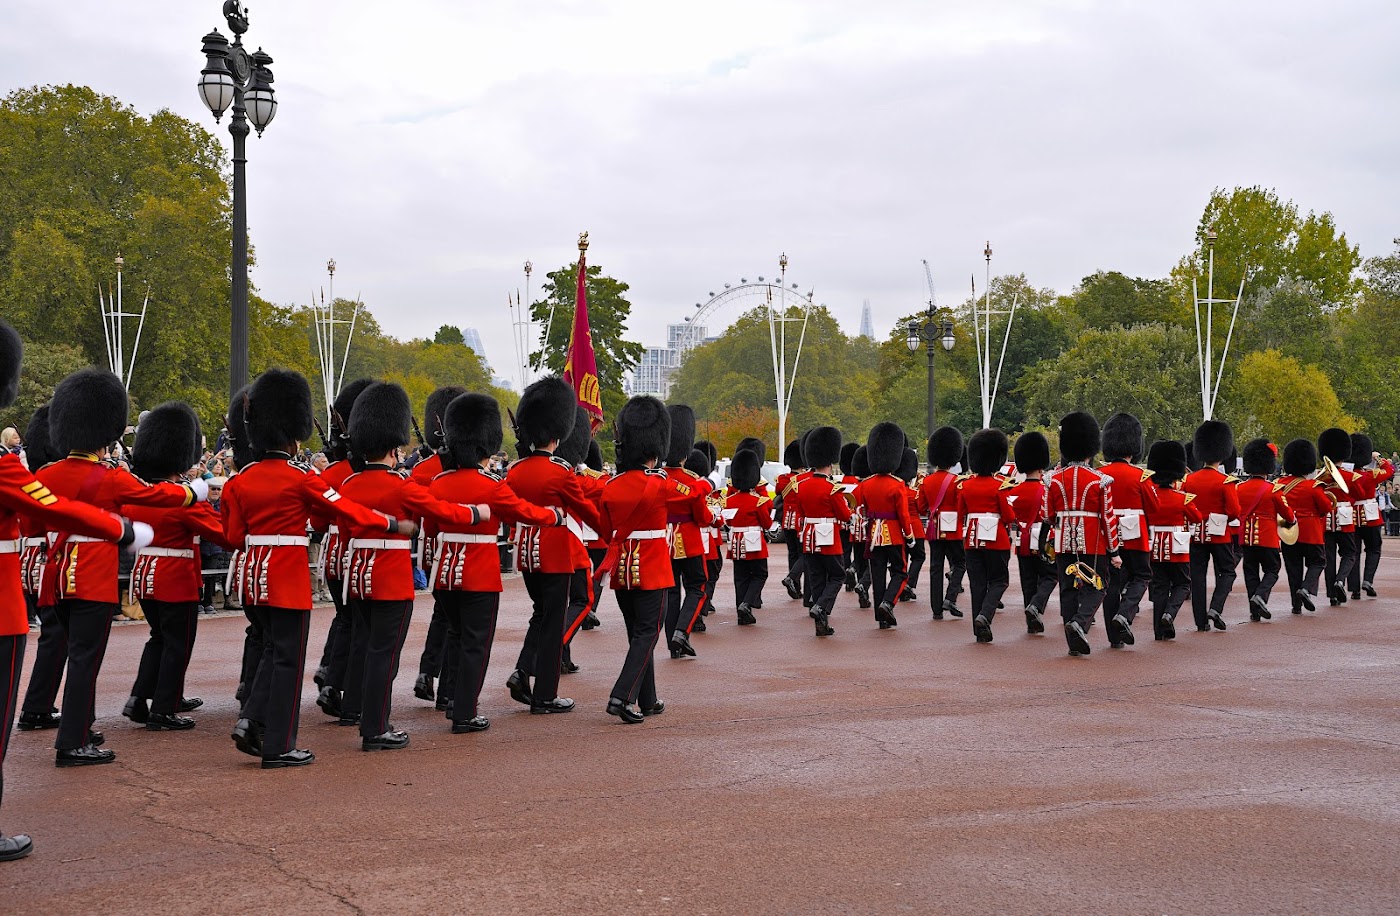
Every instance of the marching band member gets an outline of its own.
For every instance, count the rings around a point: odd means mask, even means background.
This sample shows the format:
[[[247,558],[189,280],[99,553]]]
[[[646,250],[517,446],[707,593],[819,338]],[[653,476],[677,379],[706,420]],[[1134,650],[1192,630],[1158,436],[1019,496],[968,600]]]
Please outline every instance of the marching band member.
[[[1229,425],[1220,421],[1208,420],[1199,425],[1193,437],[1192,455],[1202,466],[1187,476],[1183,483],[1183,491],[1196,495],[1195,506],[1203,520],[1194,527],[1191,554],[1191,600],[1193,615],[1198,632],[1227,629],[1222,613],[1235,579],[1239,557],[1232,542],[1231,526],[1239,520],[1239,503],[1235,485],[1238,481],[1220,467],[1234,451],[1233,435]],[[1214,589],[1207,595],[1208,566],[1214,565]]]
[[[1346,582],[1357,561],[1357,546],[1353,495],[1358,486],[1358,474],[1343,465],[1351,462],[1351,436],[1341,428],[1332,427],[1320,433],[1317,440],[1317,451],[1322,458],[1331,462],[1336,469],[1337,479],[1323,473],[1322,478],[1333,501],[1333,507],[1328,517],[1324,544],[1326,565],[1327,591],[1330,606],[1339,606],[1347,601]]]
[[[870,472],[856,487],[857,518],[863,520],[864,536],[855,546],[856,552],[867,554],[876,621],[880,629],[888,629],[898,624],[894,611],[903,592],[907,570],[907,545],[915,539],[917,523],[909,508],[910,487],[898,474],[906,452],[904,431],[896,424],[883,421],[872,428],[866,441],[864,456]]]
[[[1147,469],[1152,472],[1150,483],[1153,489],[1144,510],[1151,546],[1152,579],[1149,588],[1149,598],[1153,606],[1154,638],[1158,641],[1172,640],[1176,637],[1175,618],[1190,592],[1191,536],[1190,526],[1201,521],[1200,513],[1193,504],[1196,496],[1181,491],[1180,484],[1188,472],[1186,448],[1177,440],[1163,440],[1154,443],[1148,453]]]
[[[1020,527],[1015,547],[1028,634],[1036,635],[1045,632],[1043,616],[1056,585],[1055,570],[1042,556],[1042,545],[1037,540],[1045,535],[1041,513],[1044,491],[1043,473],[1050,465],[1049,443],[1041,433],[1031,431],[1019,435],[1014,446],[1014,458],[1017,469],[1025,476],[1025,480],[1010,489],[1008,496]]]
[[[999,429],[982,429],[968,440],[968,464],[971,476],[959,482],[956,489],[956,506],[963,533],[964,554],[970,593],[974,635],[978,643],[993,642],[991,625],[1002,597],[1009,585],[1010,536],[1019,535],[1017,518],[1008,497],[1013,484],[998,475],[1008,456],[1008,439]]]
[[[964,615],[956,604],[957,595],[961,592],[965,566],[962,537],[958,525],[955,488],[959,476],[951,470],[960,463],[963,451],[963,436],[956,428],[945,426],[934,431],[927,443],[929,471],[920,484],[917,506],[918,514],[928,518],[926,533],[929,565],[930,597],[933,619],[942,620],[945,613],[960,619]],[[945,577],[945,563],[947,587],[940,600],[936,584]]]
[[[1382,552],[1384,520],[1380,509],[1377,491],[1379,486],[1393,478],[1395,473],[1394,465],[1374,451],[1370,436],[1354,432],[1351,436],[1352,447],[1351,468],[1357,475],[1357,486],[1353,498],[1357,545],[1357,559],[1347,580],[1352,598],[1359,599],[1363,590],[1370,597],[1377,597],[1374,583]],[[1365,554],[1364,565],[1361,556],[1363,550]]]
[[[1270,480],[1277,470],[1277,457],[1274,445],[1266,439],[1260,438],[1249,441],[1242,451],[1243,471],[1247,477],[1236,489],[1240,510],[1240,533],[1242,549],[1242,564],[1246,590],[1250,604],[1250,617],[1253,622],[1271,618],[1267,602],[1281,570],[1280,540],[1278,530],[1280,522],[1291,528],[1297,525],[1296,515],[1280,492],[1282,488]]]
[[[1112,498],[1121,538],[1123,566],[1109,568],[1103,605],[1104,616],[1111,635],[1134,621],[1151,579],[1148,533],[1143,524],[1144,510],[1151,491],[1147,484],[1151,472],[1137,466],[1146,449],[1141,423],[1132,414],[1118,413],[1109,418],[1102,429],[1104,465],[1099,471],[1112,481]]]
[[[671,405],[667,408],[671,419],[669,446],[665,461],[665,474],[677,485],[669,498],[668,513],[668,542],[671,552],[674,584],[668,595],[665,613],[665,630],[672,659],[697,654],[689,641],[689,633],[704,601],[707,576],[703,532],[713,520],[707,501],[709,483],[704,476],[684,467],[691,456],[695,426],[693,409],[685,405]]]
[[[605,472],[601,449],[596,439],[590,439],[584,468],[580,472],[589,482],[588,486],[596,508],[601,512],[601,498],[603,490],[611,475]],[[586,537],[585,547],[590,560],[590,567],[595,573],[606,553],[607,545],[598,532],[588,529],[584,534],[592,537]],[[591,599],[585,617],[579,629],[590,630],[597,628],[601,622],[597,613],[603,590],[590,584]]]
[[[571,641],[583,623],[593,602],[594,591],[591,579],[592,561],[585,546],[588,541],[596,538],[597,534],[593,529],[580,527],[579,537],[572,539],[570,543],[575,568],[571,577],[569,592],[569,602],[564,621],[565,630],[561,658],[561,673],[576,673],[579,669],[571,659]],[[568,437],[559,444],[554,455],[572,464],[582,490],[595,507],[599,504],[602,487],[600,479],[584,472],[585,462],[592,439],[591,418],[582,405],[576,405],[576,417],[573,429]]]
[[[807,599],[817,636],[831,636],[835,631],[829,624],[829,618],[844,581],[844,570],[841,563],[841,545],[836,533],[837,527],[849,521],[852,513],[842,486],[832,480],[832,471],[840,457],[841,435],[837,428],[826,426],[811,430],[804,439],[804,462],[810,469],[811,475],[800,481],[793,493],[802,525],[803,564],[806,573]]]
[[[854,589],[860,609],[869,609],[874,606],[871,599],[872,577],[868,544],[870,537],[869,519],[865,515],[858,499],[855,500],[850,528],[854,542],[853,552],[862,562],[858,573]],[[851,459],[852,476],[857,482],[857,491],[860,483],[872,476],[870,469],[866,445],[862,444],[856,450]],[[922,531],[916,523],[916,535]],[[911,520],[917,517],[911,514]]]
[[[705,474],[709,488],[707,498],[713,520],[704,537],[706,547],[705,562],[707,576],[705,595],[700,614],[692,628],[692,632],[706,632],[704,617],[713,614],[715,610],[713,600],[723,567],[723,552],[720,547],[723,540],[723,523],[722,512],[725,494],[711,477],[718,464],[718,451],[714,444],[707,440],[697,440],[693,450],[704,454],[709,470]],[[700,468],[697,462],[695,467],[689,467],[693,472]]]
[[[843,562],[846,568],[845,577],[845,591],[854,592],[864,566],[863,551],[857,549],[855,540],[852,536],[851,527],[858,523],[854,516],[850,526],[842,527],[840,534],[843,550]],[[853,463],[854,453],[862,446],[856,442],[848,442],[843,444],[838,464],[840,479],[853,510],[857,507],[853,492],[861,480],[853,474]]]
[[[907,545],[907,574],[900,600],[911,604],[918,599],[915,590],[920,572],[924,567],[927,557],[927,549],[921,534],[927,530],[927,519],[920,513],[919,498],[919,461],[918,452],[906,444],[900,466],[896,474],[905,484],[910,517],[917,520],[915,536]]]
[[[735,454],[730,467],[730,486],[723,514],[728,523],[730,558],[734,579],[738,626],[748,626],[757,623],[752,610],[761,603],[762,590],[768,578],[768,546],[766,533],[773,528],[772,499],[758,491],[761,481],[761,462],[758,454],[749,450],[738,450]]]
[[[34,605],[40,620],[40,633],[17,727],[23,731],[57,728],[60,720],[55,704],[67,664],[67,634],[57,617],[57,610],[49,603],[40,601],[43,573],[47,558],[47,532],[39,517],[20,514],[19,521],[22,536],[21,574],[26,603]],[[52,448],[48,428],[49,408],[47,404],[35,411],[24,433],[25,452],[31,474],[36,472],[61,457]]]
[[[1310,612],[1315,611],[1319,582],[1325,567],[1325,527],[1333,508],[1333,501],[1323,481],[1314,478],[1318,462],[1316,448],[1310,440],[1298,438],[1286,444],[1283,453],[1283,475],[1278,481],[1279,493],[1294,512],[1298,525],[1298,536],[1295,543],[1282,543],[1281,552],[1289,583],[1292,614],[1301,614],[1304,607]]]
[[[792,600],[804,599],[806,591],[803,584],[804,567],[800,536],[801,522],[795,499],[790,499],[795,492],[798,485],[809,473],[803,462],[800,438],[789,443],[784,452],[784,464],[789,468],[788,472],[779,475],[776,482],[778,493],[777,501],[781,514],[783,534],[787,549],[788,572],[781,582]]]

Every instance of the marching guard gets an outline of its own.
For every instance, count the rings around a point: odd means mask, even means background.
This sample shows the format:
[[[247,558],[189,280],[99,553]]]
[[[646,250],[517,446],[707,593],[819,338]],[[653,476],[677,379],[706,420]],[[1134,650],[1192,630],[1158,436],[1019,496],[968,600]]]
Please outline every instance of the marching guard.
[[[842,485],[832,480],[832,470],[840,458],[841,434],[835,427],[825,426],[811,430],[804,439],[803,463],[810,469],[811,475],[800,481],[792,493],[801,523],[801,540],[807,592],[805,597],[817,636],[832,636],[835,632],[828,619],[844,581],[838,526],[849,522],[852,512]]]
[[[704,532],[713,521],[707,502],[708,480],[685,466],[692,456],[695,425],[693,409],[685,405],[669,405],[670,436],[664,471],[675,486],[668,500],[668,542],[672,560],[674,584],[668,593],[665,615],[665,628],[671,658],[694,657],[696,653],[689,639],[691,626],[698,617],[705,598],[706,580]]]
[[[1221,468],[1234,451],[1233,433],[1227,423],[1209,420],[1200,424],[1193,437],[1193,454],[1202,467],[1185,477],[1182,489],[1196,496],[1195,505],[1203,520],[1193,528],[1191,555],[1191,600],[1193,615],[1198,632],[1226,629],[1223,610],[1236,578],[1239,559],[1231,529],[1239,524],[1239,504],[1235,478]],[[1214,588],[1208,593],[1207,583],[1208,569],[1212,564],[1214,568]]]
[[[1357,547],[1355,517],[1353,498],[1358,486],[1359,475],[1344,465],[1351,463],[1351,437],[1345,430],[1332,426],[1318,435],[1317,450],[1325,465],[1322,478],[1333,501],[1333,508],[1329,514],[1325,534],[1325,550],[1327,589],[1330,606],[1339,606],[1347,601],[1346,583],[1357,561]]]
[[[968,464],[971,475],[957,484],[956,505],[963,536],[965,563],[970,592],[974,634],[977,643],[993,642],[992,624],[999,604],[1009,584],[1010,537],[1018,533],[1018,522],[1007,493],[1014,485],[997,475],[1008,457],[1008,439],[999,429],[982,429],[972,435],[968,442]]]
[[[1105,620],[1112,620],[1120,616],[1129,627],[1136,617],[1151,580],[1148,533],[1144,521],[1144,513],[1152,492],[1147,483],[1151,473],[1138,466],[1146,449],[1141,422],[1132,414],[1116,413],[1107,420],[1102,429],[1104,465],[1099,470],[1111,480],[1113,504],[1120,534],[1122,566],[1113,566],[1108,570],[1103,607]]]
[[[1045,633],[1043,617],[1056,586],[1054,567],[1043,558],[1040,540],[1048,534],[1041,515],[1045,485],[1042,477],[1050,465],[1049,444],[1043,434],[1032,431],[1018,435],[1013,451],[1016,467],[1026,478],[1010,490],[1008,496],[1020,527],[1015,549],[1028,633],[1033,635]]]
[[[1148,593],[1153,609],[1154,637],[1157,642],[1176,639],[1175,618],[1190,592],[1192,525],[1201,521],[1201,515],[1193,504],[1196,496],[1181,491],[1180,485],[1188,473],[1186,448],[1177,440],[1163,440],[1154,443],[1148,453],[1147,468],[1152,474],[1149,482],[1153,489],[1144,511],[1150,543],[1152,577]]]
[[[1323,481],[1315,478],[1318,461],[1317,451],[1312,441],[1300,438],[1286,444],[1283,451],[1283,475],[1278,481],[1279,493],[1293,511],[1297,520],[1296,539],[1281,543],[1281,553],[1289,585],[1292,614],[1299,615],[1304,609],[1314,613],[1319,592],[1319,583],[1325,567],[1325,529],[1333,507],[1333,501]]]
[[[1384,519],[1380,510],[1377,492],[1380,485],[1392,479],[1395,473],[1394,465],[1374,451],[1371,437],[1361,433],[1352,433],[1351,470],[1357,474],[1356,487],[1353,500],[1357,545],[1357,559],[1348,578],[1349,591],[1353,599],[1359,599],[1363,591],[1370,597],[1376,597],[1377,593],[1374,584],[1382,552]]]
[[[855,552],[867,555],[871,589],[870,596],[875,606],[875,618],[880,630],[898,626],[895,610],[903,593],[907,571],[907,547],[915,539],[917,523],[909,508],[909,486],[898,474],[906,452],[904,431],[895,423],[882,422],[873,427],[864,446],[864,457],[871,471],[856,487],[857,517],[862,521],[863,537],[854,546]],[[864,588],[858,584],[858,596],[864,597]]]
[[[788,472],[779,475],[776,482],[783,535],[787,550],[787,561],[788,571],[781,583],[792,600],[805,599],[803,554],[800,536],[800,516],[796,499],[791,499],[801,481],[810,474],[804,464],[800,438],[788,444],[784,452],[784,464],[789,468]]]
[[[959,476],[952,470],[960,463],[963,452],[963,436],[955,427],[945,426],[934,431],[927,443],[929,471],[920,484],[917,505],[919,514],[928,518],[926,531],[932,617],[936,620],[942,620],[945,613],[958,619],[964,615],[955,602],[961,592],[965,568],[963,544],[956,507],[956,484]],[[940,598],[936,583],[946,578],[947,586]]]
[[[1247,443],[1241,454],[1246,479],[1238,484],[1236,491],[1240,509],[1240,530],[1243,576],[1250,606],[1250,618],[1252,622],[1271,619],[1268,602],[1281,570],[1280,527],[1293,528],[1297,525],[1297,517],[1281,492],[1282,488],[1271,480],[1277,469],[1276,447],[1266,439],[1258,438]]]
[[[753,608],[761,605],[762,590],[768,578],[768,553],[767,532],[773,528],[772,499],[758,491],[761,481],[761,462],[758,454],[753,451],[742,449],[735,453],[730,466],[730,486],[723,513],[728,523],[730,562],[733,571],[738,626],[749,626],[757,623]]]

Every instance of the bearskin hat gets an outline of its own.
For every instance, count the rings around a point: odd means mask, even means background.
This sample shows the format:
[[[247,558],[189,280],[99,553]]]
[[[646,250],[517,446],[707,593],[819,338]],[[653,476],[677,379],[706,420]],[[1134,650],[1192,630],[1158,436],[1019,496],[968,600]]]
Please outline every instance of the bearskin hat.
[[[1050,452],[1048,440],[1042,433],[1032,431],[1021,434],[1015,442],[1013,452],[1017,470],[1023,473],[1047,470],[1050,466]]]
[[[1188,471],[1185,447],[1181,442],[1174,440],[1160,440],[1152,444],[1147,457],[1147,468],[1163,482],[1170,482],[1184,478]]]
[[[240,470],[258,459],[258,451],[253,447],[247,431],[246,419],[247,411],[248,389],[246,385],[233,396],[225,417],[225,432],[232,454],[235,468]]]
[[[903,452],[900,464],[896,475],[907,483],[912,483],[918,474],[919,457],[917,451],[911,448],[906,448]]]
[[[6,322],[0,320],[0,409],[9,407],[17,398],[23,351],[22,342],[17,332]]]
[[[665,456],[665,465],[669,467],[682,467],[694,445],[696,423],[694,412],[688,405],[677,404],[667,406],[671,424],[670,429],[669,449]]]
[[[1350,436],[1346,431],[1336,427],[1332,427],[1322,431],[1317,438],[1316,446],[1320,457],[1329,458],[1335,463],[1349,462],[1351,454],[1351,441]]]
[[[1313,443],[1307,439],[1297,438],[1287,443],[1284,448],[1282,461],[1285,474],[1297,477],[1307,477],[1316,471],[1318,464],[1318,456],[1317,451]]]
[[[718,459],[718,451],[715,445],[709,440],[697,440],[694,444],[694,448],[706,454],[712,469],[717,465]]]
[[[701,478],[707,478],[712,470],[708,455],[699,449],[692,449],[682,467]]]
[[[261,452],[271,449],[279,449],[290,443],[305,441],[310,435],[313,426],[311,394],[308,382],[301,374],[291,370],[275,368],[264,372],[255,379],[248,390],[246,418],[247,432],[254,450]]]
[[[554,441],[564,441],[569,435],[577,419],[577,396],[573,388],[557,376],[545,376],[526,388],[513,415],[513,425],[517,438],[525,449],[543,447]]]
[[[852,475],[852,462],[855,451],[860,448],[860,444],[855,442],[847,442],[842,446],[839,458],[839,467],[843,476],[848,476]]]
[[[979,475],[991,475],[997,473],[1006,462],[1009,448],[1007,436],[1002,431],[995,429],[981,429],[968,440],[969,471]]]
[[[49,419],[51,443],[61,457],[73,451],[94,452],[100,451],[120,439],[126,429],[129,404],[126,390],[116,375],[104,370],[89,368],[73,373],[59,383],[51,401]]]
[[[841,456],[842,445],[840,432],[836,427],[824,426],[815,428],[808,433],[803,443],[803,452],[805,465],[810,468],[820,468],[837,465]]]
[[[145,480],[154,482],[187,472],[198,462],[202,451],[202,435],[199,421],[192,408],[182,402],[169,402],[158,406],[145,414],[138,427],[131,457],[133,472]]]
[[[1273,474],[1277,468],[1277,457],[1273,444],[1266,438],[1256,438],[1245,444],[1242,455],[1244,474],[1252,476],[1268,476]]]
[[[1142,459],[1145,448],[1144,433],[1140,422],[1133,414],[1123,413],[1114,413],[1104,424],[1102,430],[1102,450],[1105,460],[1110,461],[1121,459],[1136,463]]]
[[[856,450],[852,458],[852,475],[862,480],[872,475],[868,457],[868,451],[867,446],[861,445]]]
[[[870,430],[865,447],[869,474],[897,474],[906,449],[904,431],[895,423],[886,421],[877,424]]]
[[[499,405],[494,398],[481,393],[467,392],[453,399],[444,410],[442,418],[444,445],[458,468],[469,468],[477,466],[481,460],[499,452],[503,441],[503,427]]]
[[[590,415],[580,403],[576,407],[577,415],[573,428],[568,436],[560,442],[554,454],[568,462],[572,466],[577,467],[583,464],[587,456],[588,445],[592,437]]]
[[[935,430],[928,440],[927,445],[928,462],[933,468],[951,468],[960,461],[963,453],[963,437],[959,430],[950,426],[944,426]],[[872,470],[875,463],[872,455]]]
[[[409,443],[412,409],[407,393],[401,386],[395,383],[380,382],[369,386],[356,400],[349,421],[349,431],[353,452],[361,459],[376,458]]]
[[[1225,462],[1229,459],[1234,451],[1234,439],[1230,426],[1222,421],[1214,420],[1206,420],[1198,427],[1193,437],[1193,453],[1196,460],[1204,466]]]
[[[749,492],[757,487],[761,478],[761,465],[758,454],[748,449],[738,450],[732,460],[729,471],[731,484],[737,490],[741,492]]]
[[[1095,418],[1087,412],[1075,411],[1063,417],[1059,425],[1059,447],[1062,459],[1066,462],[1078,462],[1090,460],[1099,452],[1101,444],[1101,430]]]
[[[745,450],[752,451],[757,455],[761,466],[766,460],[766,445],[763,440],[755,437],[746,437],[740,441],[736,448],[736,452]]]
[[[456,385],[441,386],[432,392],[426,399],[421,427],[425,444],[430,449],[435,451],[442,448],[444,444],[443,424],[447,407],[454,400],[467,392],[466,388]]]
[[[23,446],[29,469],[33,472],[63,456],[55,453],[51,443],[49,432],[49,405],[45,404],[34,412],[24,433]]]
[[[1193,472],[1201,469],[1202,465],[1196,458],[1194,450],[1194,443],[1188,440],[1183,443],[1183,448],[1186,458],[1186,463],[1189,470]]]
[[[1358,469],[1365,468],[1373,462],[1374,445],[1370,437],[1362,433],[1354,433],[1350,435],[1351,447],[1351,463]]]
[[[604,464],[600,446],[596,439],[591,439],[589,443],[587,454],[585,459],[585,463],[588,468],[596,472],[602,472]]]
[[[349,457],[348,425],[356,399],[367,388],[376,382],[372,378],[361,378],[343,385],[333,401],[331,414],[328,446],[330,453],[326,456],[333,461],[344,460]]]
[[[790,470],[794,471],[804,467],[802,454],[800,440],[794,440],[786,446],[784,453],[784,463]]]
[[[648,460],[654,459],[663,460],[670,452],[670,428],[671,416],[665,405],[657,398],[646,395],[632,397],[619,412],[614,422],[617,465],[619,472],[643,468]]]

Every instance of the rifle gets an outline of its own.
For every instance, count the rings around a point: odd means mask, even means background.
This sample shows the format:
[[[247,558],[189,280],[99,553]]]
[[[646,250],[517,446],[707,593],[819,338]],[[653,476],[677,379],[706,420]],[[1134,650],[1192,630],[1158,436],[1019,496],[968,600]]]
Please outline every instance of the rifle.
[[[321,438],[323,454],[324,452],[329,459],[331,456],[331,447],[325,429],[317,418],[313,417],[313,421],[315,428]]]

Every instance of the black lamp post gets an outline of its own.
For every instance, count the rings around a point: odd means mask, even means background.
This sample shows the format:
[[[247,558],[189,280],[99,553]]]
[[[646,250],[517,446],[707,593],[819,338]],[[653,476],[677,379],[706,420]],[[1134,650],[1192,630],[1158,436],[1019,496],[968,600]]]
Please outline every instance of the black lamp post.
[[[925,346],[927,353],[928,397],[927,412],[927,433],[930,437],[935,428],[935,387],[934,364],[935,344],[941,344],[943,351],[952,351],[955,341],[952,321],[945,312],[942,316],[937,314],[932,300],[928,304],[924,320],[911,320],[907,326],[907,345],[912,352],[917,352],[921,344]]]
[[[207,60],[198,85],[201,97],[218,122],[225,110],[232,106],[233,115],[229,129],[233,139],[233,206],[232,283],[230,355],[230,397],[247,384],[249,372],[249,334],[247,269],[246,158],[245,146],[250,120],[259,137],[275,117],[278,105],[272,85],[274,78],[270,69],[273,59],[260,48],[250,55],[242,45],[242,35],[248,30],[248,15],[240,0],[225,0],[222,13],[235,37],[232,44],[216,29],[203,38],[203,51]]]

